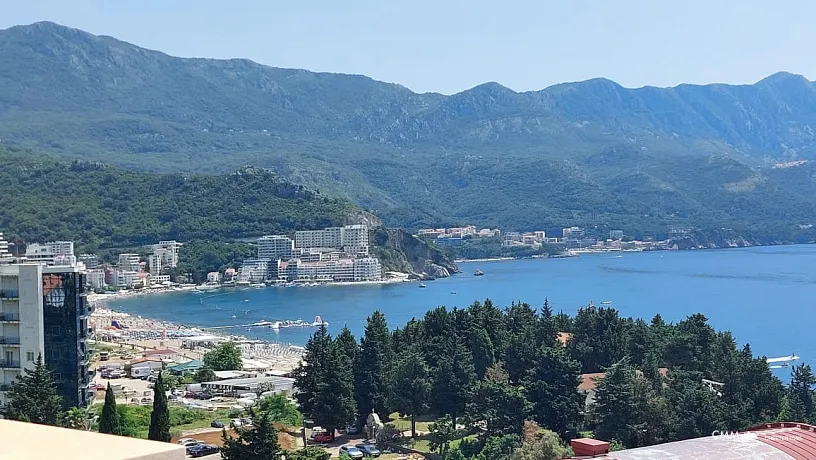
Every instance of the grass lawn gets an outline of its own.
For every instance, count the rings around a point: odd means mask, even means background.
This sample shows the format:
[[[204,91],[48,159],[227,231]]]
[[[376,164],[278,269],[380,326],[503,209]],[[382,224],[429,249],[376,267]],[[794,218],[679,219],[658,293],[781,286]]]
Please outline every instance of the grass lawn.
[[[389,415],[390,421],[386,422],[394,425],[398,429],[402,431],[410,431],[411,427],[411,421],[410,416],[402,417],[397,411]],[[430,432],[429,425],[437,420],[435,417],[429,416],[419,416],[416,421],[416,430],[419,432]]]

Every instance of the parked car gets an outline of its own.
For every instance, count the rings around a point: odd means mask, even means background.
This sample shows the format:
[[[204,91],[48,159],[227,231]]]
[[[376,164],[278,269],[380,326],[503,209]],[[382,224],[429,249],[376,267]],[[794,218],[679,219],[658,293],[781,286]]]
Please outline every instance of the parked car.
[[[231,427],[237,428],[243,426],[243,424],[240,418],[234,418],[236,419],[231,419],[230,424]]]
[[[354,446],[349,445],[345,445],[340,447],[340,453],[346,453],[350,457],[354,459],[357,458],[364,458],[365,454]]]
[[[378,457],[382,454],[376,447],[376,446],[372,444],[361,443],[354,446],[362,452],[363,452],[365,456],[374,457]]]
[[[345,431],[348,434],[357,434],[360,432],[360,428],[355,424],[350,424],[346,426]]]
[[[180,445],[184,445],[184,446],[196,444],[200,443],[195,439],[193,438],[181,438],[176,442]]]
[[[312,430],[310,436],[313,440],[317,434],[327,431],[325,429],[319,426],[316,426],[312,428]]]
[[[214,428],[224,428],[225,426],[226,425],[222,422],[217,420],[215,420],[211,422],[211,427]]]
[[[241,421],[244,426],[252,426],[253,424],[253,423],[252,419],[248,418],[241,418]]]
[[[318,433],[314,434],[313,439],[314,442],[321,443],[330,443],[333,439],[330,433],[326,431],[323,431]]]
[[[187,449],[187,454],[194,458],[201,457],[218,453],[220,449],[216,445],[200,444],[198,445]]]

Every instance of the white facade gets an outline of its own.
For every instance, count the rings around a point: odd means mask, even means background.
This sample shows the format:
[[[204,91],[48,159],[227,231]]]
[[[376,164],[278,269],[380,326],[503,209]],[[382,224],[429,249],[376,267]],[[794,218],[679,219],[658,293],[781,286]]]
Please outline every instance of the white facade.
[[[105,276],[105,271],[102,269],[87,270],[87,278],[88,282],[93,289],[102,289],[106,287]]]
[[[7,403],[4,389],[20,376],[24,368],[32,369],[37,355],[45,354],[43,316],[43,266],[39,264],[0,265],[0,405]]]
[[[295,248],[330,248],[341,249],[345,252],[351,254],[367,254],[369,242],[368,233],[368,228],[364,225],[350,225],[342,227],[331,227],[320,230],[297,231],[295,234]]]
[[[269,235],[267,236],[263,236],[257,240],[258,248],[258,259],[281,260],[288,260],[292,257],[295,245],[294,241],[288,237],[283,235]]]
[[[259,259],[257,260],[244,260],[238,276],[240,281],[248,281],[252,283],[259,283],[266,280],[268,271],[268,260],[264,259]]]
[[[127,271],[138,272],[140,269],[140,258],[138,254],[128,253],[124,254],[119,254],[118,261],[117,265],[119,269],[123,271]]]
[[[62,262],[69,264],[74,257],[74,243],[71,241],[54,241],[41,244],[39,243],[31,243],[26,246],[26,253],[25,257],[28,262],[37,262],[51,264]]]
[[[220,281],[220,273],[218,272],[209,272],[207,275],[207,281],[211,283],[216,283]]]
[[[148,261],[149,271],[152,276],[156,276],[160,275],[163,267],[162,262],[161,256],[156,254],[148,255]]]
[[[382,269],[379,259],[372,257],[361,258],[355,259],[353,264],[354,274],[354,281],[378,281],[382,279]]]
[[[140,283],[138,276],[138,272],[131,270],[117,270],[114,272],[115,278],[115,286],[122,288],[130,288],[134,287],[138,283]]]
[[[174,268],[178,266],[178,256],[179,248],[183,245],[173,240],[167,241],[160,241],[157,245],[153,245],[153,255],[158,257],[160,269],[165,267]]]
[[[316,262],[302,262],[297,265],[297,279],[301,280],[322,281],[354,281],[354,261],[351,259],[341,259],[343,260]]]
[[[170,280],[170,275],[157,275],[155,276],[151,276],[151,283],[156,285],[161,284],[168,283],[172,280]]]

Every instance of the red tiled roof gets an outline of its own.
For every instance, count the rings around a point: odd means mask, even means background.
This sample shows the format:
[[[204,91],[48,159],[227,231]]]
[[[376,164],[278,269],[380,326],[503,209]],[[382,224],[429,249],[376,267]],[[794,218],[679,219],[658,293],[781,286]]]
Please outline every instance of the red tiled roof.
[[[772,424],[767,424],[747,430],[748,433],[756,434],[758,440],[784,452],[797,460],[807,460],[816,459],[816,427],[807,424],[799,423],[774,423]]]
[[[715,433],[715,435],[625,450],[592,457],[573,457],[573,460],[592,458],[602,460],[775,460],[816,460],[816,427],[807,424],[786,422],[760,425],[740,433]]]
[[[581,382],[578,387],[578,391],[587,391],[594,390],[597,385],[597,381],[605,377],[605,373],[590,373],[586,374],[580,374]]]

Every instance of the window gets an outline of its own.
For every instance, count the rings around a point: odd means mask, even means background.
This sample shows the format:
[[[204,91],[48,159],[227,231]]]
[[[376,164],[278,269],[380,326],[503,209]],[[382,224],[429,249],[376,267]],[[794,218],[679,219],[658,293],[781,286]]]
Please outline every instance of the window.
[[[26,358],[28,362],[32,362],[35,361],[36,357],[35,358],[35,353],[30,351],[26,353]]]

